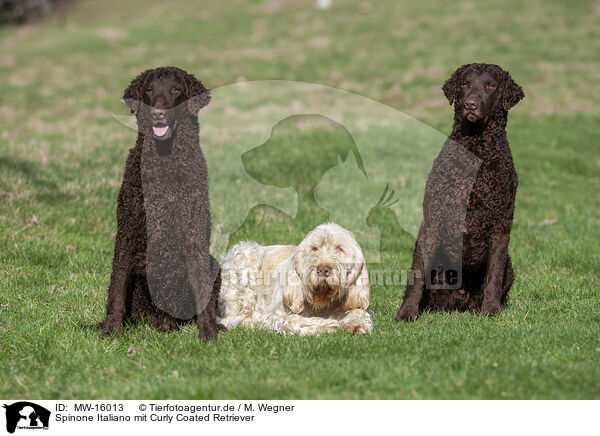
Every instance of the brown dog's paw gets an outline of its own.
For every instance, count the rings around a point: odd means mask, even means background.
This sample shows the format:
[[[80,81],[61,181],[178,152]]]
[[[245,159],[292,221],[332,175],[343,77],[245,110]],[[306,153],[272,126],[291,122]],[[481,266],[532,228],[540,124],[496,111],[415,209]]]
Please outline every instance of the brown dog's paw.
[[[112,320],[107,319],[106,321],[102,322],[99,326],[101,331],[100,336],[107,336],[114,333],[118,333],[117,334],[121,332],[123,328],[122,322],[119,322]]]
[[[486,301],[484,301],[481,310],[481,314],[485,316],[491,316],[500,314],[501,310],[501,305],[498,303],[490,303]]]
[[[179,327],[174,319],[166,315],[162,314],[152,314],[152,323],[157,330],[163,332],[168,332],[180,329]]]
[[[403,305],[398,312],[394,320],[399,321],[412,322],[416,320],[418,315],[418,307],[408,306]]]
[[[218,336],[217,331],[217,327],[216,323],[212,322],[213,323],[208,322],[200,324],[198,324],[198,335],[199,339],[204,340],[217,340]]]

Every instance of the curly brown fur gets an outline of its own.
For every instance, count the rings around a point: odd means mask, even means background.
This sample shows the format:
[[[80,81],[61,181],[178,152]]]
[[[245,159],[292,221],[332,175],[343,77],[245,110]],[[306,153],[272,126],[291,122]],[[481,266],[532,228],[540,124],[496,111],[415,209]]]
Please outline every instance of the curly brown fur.
[[[483,64],[462,65],[446,82],[442,89],[450,104],[454,104],[454,123],[452,133],[434,163],[426,184],[423,206],[423,220],[414,249],[412,269],[415,279],[407,285],[402,305],[396,316],[396,320],[412,321],[424,310],[466,310],[479,311],[485,315],[499,313],[515,277],[508,250],[517,186],[517,177],[505,131],[508,110],[524,97],[521,87],[514,82],[508,73],[497,65]],[[467,151],[482,161],[472,186],[455,170],[461,154]],[[445,286],[443,272],[435,270],[439,264],[454,266],[462,273],[457,286]],[[461,198],[468,199],[465,218],[456,216]],[[448,244],[448,236],[457,231],[462,232],[457,239],[458,244]],[[432,286],[427,277],[434,277],[443,286]]]
[[[220,281],[220,269],[217,263],[209,254],[210,234],[211,229],[206,160],[199,146],[198,111],[210,101],[210,92],[193,76],[175,67],[163,67],[145,71],[133,80],[124,93],[124,99],[137,118],[138,134],[136,145],[130,150],[117,203],[117,229],[112,272],[108,294],[106,319],[101,325],[103,335],[121,330],[126,319],[135,321],[148,316],[159,330],[172,330],[196,318],[200,338],[217,338],[216,307]]]

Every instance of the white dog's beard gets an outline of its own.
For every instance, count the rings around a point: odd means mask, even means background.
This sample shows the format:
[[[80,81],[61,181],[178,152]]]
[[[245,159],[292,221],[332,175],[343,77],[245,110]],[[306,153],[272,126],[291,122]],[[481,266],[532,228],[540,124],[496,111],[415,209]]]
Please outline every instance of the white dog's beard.
[[[340,285],[339,272],[334,270],[331,276],[324,278],[317,275],[315,271],[312,271],[310,275],[309,283],[307,283],[307,292],[305,296],[306,300],[313,308],[316,311],[330,308],[342,299],[342,294],[343,290]]]
[[[312,303],[313,307],[317,310],[328,308],[333,302],[337,293],[335,289],[331,286],[324,280],[312,288]]]

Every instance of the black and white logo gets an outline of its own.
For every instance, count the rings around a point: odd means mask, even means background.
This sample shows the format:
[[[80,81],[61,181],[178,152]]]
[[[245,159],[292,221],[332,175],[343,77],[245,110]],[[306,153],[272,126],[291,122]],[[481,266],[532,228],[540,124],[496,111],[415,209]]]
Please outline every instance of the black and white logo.
[[[50,416],[51,412],[43,407],[31,402],[22,401],[7,405],[2,406],[6,409],[6,428],[9,433],[14,433],[16,429],[48,429]]]

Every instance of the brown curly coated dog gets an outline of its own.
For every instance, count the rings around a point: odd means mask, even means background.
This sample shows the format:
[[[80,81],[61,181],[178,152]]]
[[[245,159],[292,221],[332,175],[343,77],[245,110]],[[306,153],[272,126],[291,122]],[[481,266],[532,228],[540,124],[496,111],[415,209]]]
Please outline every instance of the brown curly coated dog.
[[[423,206],[423,220],[415,246],[412,265],[413,280],[408,283],[402,303],[395,320],[413,321],[424,310],[466,310],[479,311],[485,315],[499,313],[515,277],[508,250],[518,180],[506,135],[507,112],[524,97],[521,87],[514,82],[508,72],[496,65],[476,63],[462,66],[453,73],[442,89],[450,104],[454,104],[454,123],[452,133],[434,163],[426,184]],[[462,176],[469,170],[460,168],[459,159],[467,153],[475,156],[480,165],[473,174],[474,183],[470,183]],[[467,213],[460,215],[462,200]]]
[[[211,231],[207,166],[199,144],[198,111],[210,101],[210,92],[193,76],[176,67],[163,67],[145,71],[133,80],[124,93],[124,99],[137,118],[138,132],[136,146],[130,150],[117,203],[117,226],[113,266],[108,295],[106,319],[101,325],[103,335],[121,330],[126,319],[135,321],[148,316],[158,329],[171,330],[196,318],[200,338],[217,338],[216,307],[220,279],[218,263],[209,255],[210,235]]]

